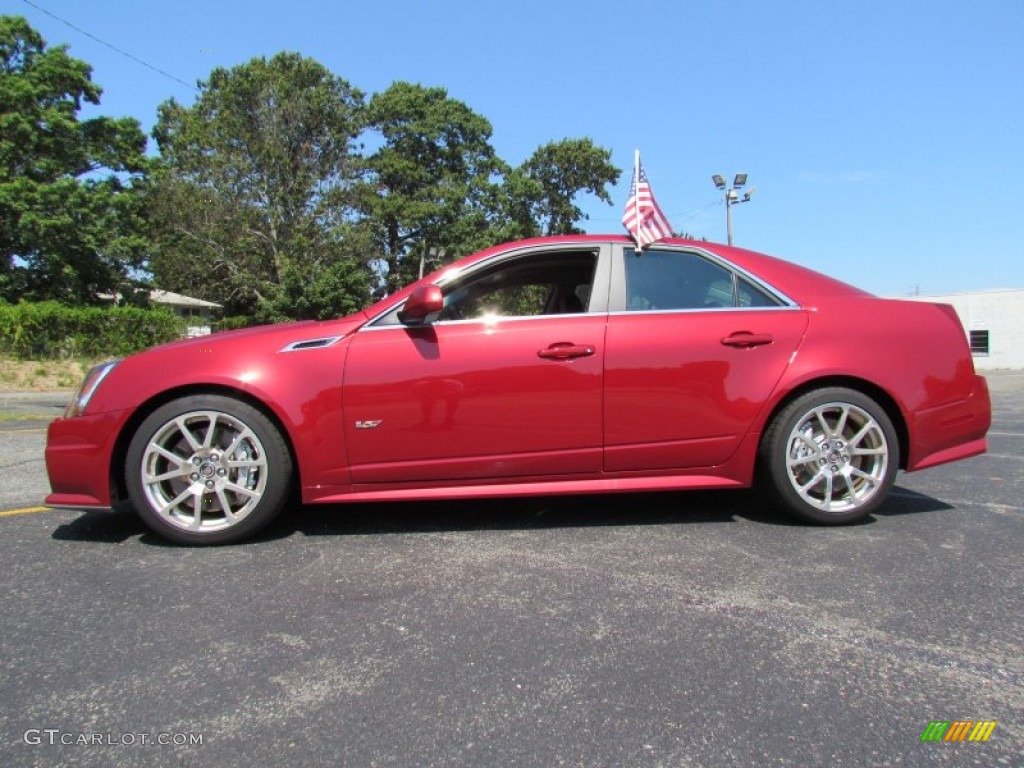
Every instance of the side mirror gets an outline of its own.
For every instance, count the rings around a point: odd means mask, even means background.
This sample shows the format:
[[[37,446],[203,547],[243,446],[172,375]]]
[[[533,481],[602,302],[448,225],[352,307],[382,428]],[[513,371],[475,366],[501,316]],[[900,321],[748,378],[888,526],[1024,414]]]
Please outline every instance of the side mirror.
[[[443,297],[440,287],[433,285],[421,285],[414,289],[407,300],[403,308],[398,314],[398,318],[404,325],[416,325],[429,324],[436,320],[443,308]]]

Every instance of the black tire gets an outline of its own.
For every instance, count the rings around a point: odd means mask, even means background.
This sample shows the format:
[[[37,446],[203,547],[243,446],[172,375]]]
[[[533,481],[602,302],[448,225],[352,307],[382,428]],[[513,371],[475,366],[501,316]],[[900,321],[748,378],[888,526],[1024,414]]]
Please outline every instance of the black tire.
[[[294,470],[289,450],[278,428],[260,410],[234,398],[218,395],[193,395],[167,403],[150,414],[134,433],[126,455],[125,478],[131,503],[146,525],[161,536],[176,542],[195,545],[232,543],[252,536],[277,516],[288,501]]]
[[[841,525],[860,521],[883,504],[895,480],[899,462],[899,443],[894,427],[885,410],[874,400],[857,391],[840,387],[829,387],[809,392],[797,398],[778,413],[763,436],[759,459],[759,473],[761,481],[784,510],[802,520],[825,525]]]

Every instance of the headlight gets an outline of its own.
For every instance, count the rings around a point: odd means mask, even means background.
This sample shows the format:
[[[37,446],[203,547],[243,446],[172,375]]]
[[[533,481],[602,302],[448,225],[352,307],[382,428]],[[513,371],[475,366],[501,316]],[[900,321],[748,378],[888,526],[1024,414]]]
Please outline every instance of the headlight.
[[[113,360],[95,366],[87,373],[83,381],[65,410],[63,418],[72,418],[82,414],[92,396],[108,373],[121,361]]]

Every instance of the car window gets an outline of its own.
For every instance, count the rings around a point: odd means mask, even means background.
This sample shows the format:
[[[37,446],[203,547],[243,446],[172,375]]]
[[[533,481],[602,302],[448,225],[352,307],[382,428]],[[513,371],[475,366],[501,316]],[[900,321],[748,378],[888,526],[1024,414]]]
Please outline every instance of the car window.
[[[743,307],[751,307],[756,308],[782,306],[782,301],[773,296],[743,277],[739,277],[737,282],[738,306]]]
[[[559,251],[527,254],[474,269],[444,287],[444,307],[438,321],[457,321],[499,316],[504,317],[524,317],[561,314],[584,313],[588,311],[597,263],[597,252]],[[398,318],[400,307],[396,307],[373,323],[375,327],[402,324]]]
[[[628,248],[625,252],[627,302],[625,307],[630,311],[643,311],[778,306],[779,301],[746,279],[736,275],[730,270],[696,253],[653,249],[638,252]]]
[[[640,252],[627,248],[626,253],[627,309],[634,311],[711,308],[733,306],[732,272],[694,253],[650,249]]]
[[[474,319],[493,316],[518,317],[587,312],[597,259],[596,254],[571,252],[534,254],[502,261],[497,264],[477,270],[447,286],[444,291],[444,309],[439,317],[440,321]]]

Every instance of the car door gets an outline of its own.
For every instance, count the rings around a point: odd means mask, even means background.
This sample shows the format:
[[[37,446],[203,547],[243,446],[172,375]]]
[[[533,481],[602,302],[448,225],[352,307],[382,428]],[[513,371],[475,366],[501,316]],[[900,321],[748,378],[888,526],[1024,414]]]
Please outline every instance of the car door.
[[[623,246],[613,262],[612,293],[605,352],[605,471],[620,471],[700,467],[721,464],[734,453],[790,361],[801,340],[807,321],[805,313],[790,301],[707,253],[679,248],[653,247],[640,252]]]
[[[356,484],[445,484],[558,476],[574,478],[600,472],[602,460],[602,388],[610,247],[592,245],[528,250],[493,258],[443,285],[445,308],[436,322],[416,327],[402,325],[396,308],[357,333],[348,350],[344,379],[345,435],[353,480]]]

